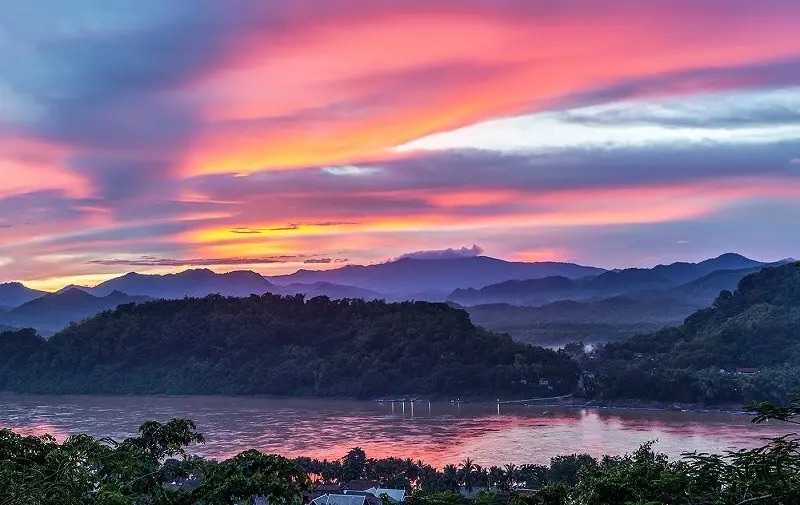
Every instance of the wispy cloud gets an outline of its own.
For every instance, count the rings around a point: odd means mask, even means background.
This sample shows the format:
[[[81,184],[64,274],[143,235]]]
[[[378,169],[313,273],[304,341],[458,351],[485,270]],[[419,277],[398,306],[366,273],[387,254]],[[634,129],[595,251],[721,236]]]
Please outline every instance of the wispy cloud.
[[[278,255],[276,256],[241,257],[199,258],[186,259],[160,258],[152,256],[146,256],[130,259],[116,259],[96,260],[88,261],[91,264],[110,266],[171,267],[189,267],[235,265],[249,265],[291,263],[330,263],[332,259],[323,257],[313,258],[303,255]]]
[[[359,223],[352,221],[323,221],[321,222],[310,222],[292,223],[282,226],[263,228],[238,227],[231,230],[231,233],[247,235],[256,235],[272,231],[293,231],[301,229],[303,227],[323,227],[345,226],[356,225]]]

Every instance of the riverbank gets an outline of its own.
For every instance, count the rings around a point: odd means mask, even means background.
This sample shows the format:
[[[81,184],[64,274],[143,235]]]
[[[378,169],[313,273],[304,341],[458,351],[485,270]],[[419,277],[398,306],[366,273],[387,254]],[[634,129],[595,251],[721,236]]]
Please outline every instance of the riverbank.
[[[460,397],[440,396],[406,395],[390,396],[378,398],[363,398],[348,396],[315,396],[235,395],[177,394],[158,394],[154,395],[130,393],[126,394],[98,394],[94,393],[76,394],[45,394],[0,390],[0,396],[44,396],[70,398],[96,398],[117,397],[140,398],[204,398],[215,399],[233,398],[260,400],[279,400],[321,402],[331,401],[389,403],[475,404],[514,404],[519,406],[560,407],[572,409],[590,408],[610,410],[676,411],[704,413],[749,414],[742,404],[705,405],[696,403],[652,401],[634,399],[620,400],[603,400],[572,398],[567,401],[558,401],[548,402],[548,398],[532,399],[500,399],[483,396],[479,397],[471,396]]]
[[[581,399],[575,399],[574,401],[562,403],[535,404],[538,406],[543,406],[573,408],[587,408],[617,410],[673,411],[682,412],[711,413],[740,414],[749,414],[743,405],[732,404],[712,406],[692,403],[669,402],[657,401],[648,401],[632,399],[628,400],[595,400],[577,401]]]

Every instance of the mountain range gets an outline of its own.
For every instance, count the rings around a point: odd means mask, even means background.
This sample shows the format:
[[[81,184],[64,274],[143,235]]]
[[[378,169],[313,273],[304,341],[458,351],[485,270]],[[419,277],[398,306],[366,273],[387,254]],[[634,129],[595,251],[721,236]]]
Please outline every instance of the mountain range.
[[[709,302],[714,299],[721,289],[726,289],[731,281],[734,288],[740,278],[756,269],[768,265],[733,253],[728,253],[718,257],[697,263],[680,262],[667,265],[659,265],[650,269],[634,268],[602,272],[598,275],[575,279],[559,276],[518,280],[508,280],[500,283],[487,285],[479,289],[471,288],[458,288],[449,295],[448,300],[463,305],[473,305],[489,303],[506,303],[524,306],[539,306],[555,300],[568,299],[575,300],[604,298],[635,293],[640,297],[647,292],[658,292],[676,287],[678,293],[682,293],[681,285],[697,281],[711,274],[716,274],[711,278],[701,282],[700,286],[713,286]],[[721,283],[725,286],[716,289]]]
[[[115,291],[123,292],[129,294],[168,299],[191,297],[201,297],[211,294],[217,294],[240,297],[252,294],[262,294],[271,290],[272,284],[262,276],[252,271],[235,271],[227,273],[218,274],[208,269],[191,269],[179,273],[158,275],[154,274],[149,275],[132,272],[104,282],[92,288],[81,288],[97,296],[105,296]]]
[[[795,261],[788,259],[769,264],[755,261],[736,254],[726,254],[700,263],[677,263],[646,269],[629,269],[607,272],[597,276],[573,280],[560,277],[503,282],[478,289],[455,290],[447,299],[468,311],[476,324],[495,330],[508,333],[517,340],[551,346],[561,346],[570,342],[596,343],[620,340],[639,334],[681,324],[685,318],[697,310],[709,306],[723,290],[734,291],[741,279],[768,266],[779,265]]]
[[[321,282],[350,285],[396,296],[431,299],[440,297],[458,288],[479,288],[486,285],[511,279],[527,279],[557,276],[573,279],[604,273],[604,269],[571,263],[549,262],[512,262],[485,256],[438,259],[402,258],[394,261],[367,266],[351,265],[329,270],[300,270],[292,274],[269,277],[270,282],[280,285]]]
[[[301,270],[291,275],[264,277],[250,270],[219,274],[207,269],[193,269],[173,274],[157,275],[132,272],[91,287],[68,286],[53,294],[34,290],[19,283],[0,284],[0,328],[31,326],[48,336],[73,321],[77,321],[124,303],[138,303],[152,299],[174,299],[215,294],[238,297],[268,293],[287,295],[303,294],[307,298],[326,296],[332,299],[351,298],[366,299],[447,301],[463,306],[478,324],[499,331],[506,331],[516,338],[544,344],[574,340],[602,341],[615,339],[677,323],[696,309],[709,305],[722,289],[733,289],[741,278],[768,265],[737,254],[730,253],[697,263],[676,263],[654,267],[610,270],[568,263],[533,263],[511,262],[483,256],[439,259],[404,258],[376,265],[343,267],[325,271]]]

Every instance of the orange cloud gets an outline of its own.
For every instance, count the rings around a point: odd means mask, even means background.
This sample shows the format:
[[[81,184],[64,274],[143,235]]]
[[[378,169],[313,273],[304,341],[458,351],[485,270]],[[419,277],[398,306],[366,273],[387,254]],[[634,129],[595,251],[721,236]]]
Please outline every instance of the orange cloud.
[[[205,121],[211,125],[192,146],[183,161],[185,173],[249,172],[276,167],[293,167],[368,160],[387,155],[388,149],[430,133],[454,128],[493,117],[540,109],[554,100],[644,78],[698,69],[722,68],[800,55],[797,20],[776,12],[764,11],[762,23],[718,8],[711,16],[701,10],[627,4],[589,14],[580,12],[550,16],[525,15],[516,17],[463,7],[451,10],[440,8],[413,9],[407,8],[308,23],[275,35],[269,31],[241,37],[230,61],[190,84],[182,91],[197,98]],[[677,93],[732,85],[721,80],[695,80],[651,88],[650,94]]]
[[[451,191],[428,195],[423,192],[391,192],[389,198],[415,195],[436,205],[446,205],[451,212],[445,213],[433,209],[411,215],[390,211],[364,217],[357,222],[328,226],[314,226],[282,227],[274,222],[260,222],[251,218],[233,225],[202,228],[186,232],[179,239],[203,251],[204,255],[257,255],[339,250],[350,251],[369,248],[393,235],[413,234],[418,235],[463,232],[477,235],[496,230],[512,233],[516,230],[643,224],[685,220],[709,215],[723,209],[731,203],[754,198],[800,198],[800,185],[779,181],[740,179],[723,183],[707,182],[676,184],[658,187],[625,187],[557,190],[537,192],[487,191],[485,195],[478,191]],[[551,249],[530,252],[532,259],[537,253],[542,258],[554,259],[564,251]],[[492,208],[498,201],[514,200],[514,205]],[[265,231],[258,233],[237,233],[237,227]],[[311,213],[320,213],[327,218],[332,218],[324,209],[307,209]],[[467,210],[469,214],[461,214],[459,210]]]

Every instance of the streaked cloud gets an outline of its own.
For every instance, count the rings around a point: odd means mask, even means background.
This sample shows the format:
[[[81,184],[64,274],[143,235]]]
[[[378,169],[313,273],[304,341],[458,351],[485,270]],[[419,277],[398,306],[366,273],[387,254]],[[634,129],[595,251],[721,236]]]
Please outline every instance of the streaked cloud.
[[[333,259],[322,257],[310,257],[303,255],[279,255],[279,256],[245,257],[201,258],[184,259],[166,258],[160,258],[152,256],[144,256],[126,259],[119,258],[102,260],[90,260],[90,264],[110,266],[179,267],[229,266],[238,265],[256,265],[280,263],[330,263]]]

